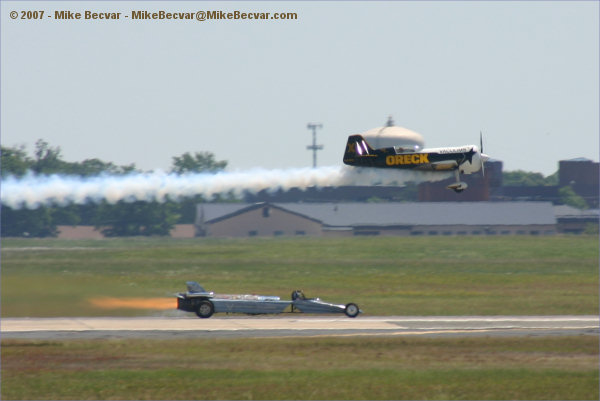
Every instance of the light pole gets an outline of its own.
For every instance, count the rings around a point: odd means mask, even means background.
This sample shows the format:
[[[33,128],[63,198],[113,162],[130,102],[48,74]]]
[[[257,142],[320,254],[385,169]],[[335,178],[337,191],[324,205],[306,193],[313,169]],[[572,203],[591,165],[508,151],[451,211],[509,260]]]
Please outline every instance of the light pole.
[[[317,128],[322,128],[322,124],[320,123],[308,123],[307,128],[312,130],[312,145],[308,145],[306,149],[314,151],[313,152],[313,168],[316,168],[317,164],[317,151],[323,149],[323,145],[317,145],[316,142],[316,132]]]

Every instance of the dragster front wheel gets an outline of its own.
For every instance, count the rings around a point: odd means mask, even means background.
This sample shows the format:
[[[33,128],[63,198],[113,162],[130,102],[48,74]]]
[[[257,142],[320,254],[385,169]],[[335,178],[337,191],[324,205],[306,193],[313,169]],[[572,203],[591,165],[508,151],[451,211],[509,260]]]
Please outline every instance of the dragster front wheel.
[[[352,318],[356,317],[359,313],[360,312],[359,308],[356,304],[352,303],[348,303],[345,308],[344,312],[347,316]]]
[[[212,316],[214,312],[214,307],[213,303],[207,300],[204,300],[199,303],[197,307],[196,312],[197,316],[201,318],[208,318]]]

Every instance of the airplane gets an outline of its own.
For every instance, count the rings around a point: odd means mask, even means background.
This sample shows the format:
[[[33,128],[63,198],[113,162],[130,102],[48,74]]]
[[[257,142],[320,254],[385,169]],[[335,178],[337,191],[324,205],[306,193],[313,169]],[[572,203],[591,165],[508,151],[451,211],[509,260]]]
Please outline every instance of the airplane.
[[[474,173],[480,170],[484,173],[484,164],[490,157],[483,153],[482,136],[480,132],[480,146],[470,145],[455,147],[449,147],[421,149],[417,146],[413,147],[396,146],[374,149],[369,145],[361,135],[350,135],[348,139],[343,159],[344,164],[353,166],[379,168],[409,169],[421,171],[454,171],[456,182],[448,185],[446,189],[451,189],[458,193],[463,191],[469,186],[464,182],[460,181],[459,173],[468,174]]]

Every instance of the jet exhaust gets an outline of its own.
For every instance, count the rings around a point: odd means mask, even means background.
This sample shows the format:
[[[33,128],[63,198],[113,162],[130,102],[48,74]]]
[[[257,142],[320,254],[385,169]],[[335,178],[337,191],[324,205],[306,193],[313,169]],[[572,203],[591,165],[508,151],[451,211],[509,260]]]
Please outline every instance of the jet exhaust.
[[[177,175],[162,172],[138,173],[121,176],[102,175],[84,178],[64,175],[38,176],[30,174],[22,178],[9,177],[2,180],[1,197],[2,204],[15,209],[26,208],[33,209],[46,205],[59,205],[97,203],[104,201],[113,204],[117,202],[152,201],[162,202],[197,195],[210,199],[216,195],[232,193],[235,197],[242,197],[246,192],[255,193],[262,190],[274,191],[295,188],[306,189],[310,187],[333,187],[351,185],[395,185],[402,186],[409,182],[439,181],[450,177],[451,173],[445,174],[426,172],[356,168],[348,166],[334,166],[330,167],[282,169],[254,169],[242,171],[211,173],[201,173]]]

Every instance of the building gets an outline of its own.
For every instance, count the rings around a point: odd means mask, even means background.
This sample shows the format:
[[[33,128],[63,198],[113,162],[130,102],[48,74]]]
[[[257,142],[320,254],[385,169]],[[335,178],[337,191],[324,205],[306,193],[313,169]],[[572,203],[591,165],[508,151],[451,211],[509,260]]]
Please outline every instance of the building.
[[[267,203],[245,204],[214,204],[209,203],[198,205],[196,224],[196,236],[223,237],[285,236],[300,236],[304,235],[317,236],[322,235],[322,222],[308,216],[300,214],[276,204]]]
[[[554,206],[549,202],[528,202],[462,202],[360,203],[356,202],[328,203],[209,203],[197,205],[197,216],[195,225],[176,225],[171,232],[171,238],[209,237],[346,236],[412,236],[459,235],[551,235],[556,233],[581,234],[598,232],[598,209],[582,211],[569,206]],[[104,237],[100,231],[90,226],[59,226],[59,238],[72,239],[99,239]]]
[[[61,225],[57,225],[57,238],[62,239],[76,240],[83,239],[102,239],[106,238],[102,232],[102,229],[108,227],[98,228],[93,226],[81,225],[77,226]],[[196,227],[192,224],[177,224],[170,230],[170,237],[175,238],[194,238]]]
[[[93,226],[80,226],[59,225],[57,228],[57,238],[64,239],[101,239],[105,238],[100,229]]]
[[[464,174],[460,175],[460,180],[468,184],[468,189],[458,194],[445,188],[456,181],[455,177],[436,182],[424,182],[418,185],[418,200],[422,202],[463,202],[486,201],[491,200],[491,194],[498,188],[502,186],[502,170],[503,164],[500,160],[490,160],[486,162],[484,168],[484,173],[481,171],[471,174]]]
[[[377,236],[464,235],[552,235],[556,233],[556,220],[552,204],[548,202],[421,202],[417,203],[298,203],[212,204],[208,203],[198,205],[196,228],[196,235],[212,237],[295,236],[351,236],[368,235]]]
[[[423,149],[425,143],[422,135],[412,130],[395,125],[391,115],[384,126],[373,128],[359,134],[368,142],[371,147],[376,148],[380,148],[397,146],[401,146],[406,148]]]
[[[559,187],[570,186],[576,194],[582,197],[590,207],[597,208],[599,205],[598,200],[599,196],[600,164],[591,160],[584,158],[574,158],[576,159],[564,160],[559,161]]]
[[[599,209],[586,210],[582,210],[566,205],[560,205],[558,206],[554,206],[554,211],[557,221],[557,231],[561,233],[574,234],[598,233],[599,221]]]

